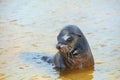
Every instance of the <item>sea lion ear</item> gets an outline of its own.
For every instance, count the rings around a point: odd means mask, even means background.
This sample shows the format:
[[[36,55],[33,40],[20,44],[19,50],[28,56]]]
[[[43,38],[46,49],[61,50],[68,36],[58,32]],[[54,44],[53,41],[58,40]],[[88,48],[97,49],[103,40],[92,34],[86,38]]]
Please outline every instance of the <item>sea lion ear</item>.
[[[79,37],[82,37],[81,34],[77,33],[75,34]]]

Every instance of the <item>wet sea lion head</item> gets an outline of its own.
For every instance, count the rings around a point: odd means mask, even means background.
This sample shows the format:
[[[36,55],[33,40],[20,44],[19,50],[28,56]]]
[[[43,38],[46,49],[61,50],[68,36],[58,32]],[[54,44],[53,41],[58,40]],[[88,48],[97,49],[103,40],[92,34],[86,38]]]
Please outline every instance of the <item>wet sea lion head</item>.
[[[58,49],[61,54],[62,55],[73,52],[75,49],[80,48],[79,44],[80,45],[81,45],[82,49],[84,46],[86,46],[79,43],[82,41],[86,41],[83,39],[85,39],[83,34],[77,26],[73,25],[69,25],[67,26],[62,29],[57,37],[58,44],[57,42],[56,47]]]

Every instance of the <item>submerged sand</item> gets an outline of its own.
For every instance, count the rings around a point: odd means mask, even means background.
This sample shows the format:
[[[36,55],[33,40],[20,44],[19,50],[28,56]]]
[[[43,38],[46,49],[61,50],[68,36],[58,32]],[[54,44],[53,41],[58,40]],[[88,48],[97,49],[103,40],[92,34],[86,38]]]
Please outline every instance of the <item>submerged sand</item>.
[[[74,1],[66,0],[0,0],[0,80],[119,80],[120,78],[120,22],[120,1],[118,0],[72,0]],[[59,32],[61,28],[68,24],[72,24],[80,26],[79,27],[83,32],[88,40],[89,43],[94,56],[95,62],[95,69],[93,70],[81,70],[83,71],[75,70],[67,71],[60,73],[57,71],[53,69],[52,65],[50,65],[46,63],[41,63],[39,59],[42,53],[43,54],[49,54],[50,56],[54,55],[57,51],[55,47],[56,41],[56,37]]]

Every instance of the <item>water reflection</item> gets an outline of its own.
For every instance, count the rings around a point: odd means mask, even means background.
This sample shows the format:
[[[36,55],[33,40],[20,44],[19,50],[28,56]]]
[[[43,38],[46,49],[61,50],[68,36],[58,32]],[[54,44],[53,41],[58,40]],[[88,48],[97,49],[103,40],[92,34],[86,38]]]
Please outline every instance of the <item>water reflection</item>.
[[[53,64],[51,63],[52,61],[52,57],[54,56],[46,53],[32,52],[24,52],[20,54],[20,58],[24,61],[22,62],[28,63],[35,66],[35,67],[42,68],[42,67],[45,68],[44,66],[48,65],[46,66],[50,68],[51,68]]]
[[[94,69],[93,68],[90,68],[86,69],[81,69],[83,70],[75,69],[71,69],[63,70],[59,72],[59,79],[64,80],[92,80],[93,79],[93,75]]]

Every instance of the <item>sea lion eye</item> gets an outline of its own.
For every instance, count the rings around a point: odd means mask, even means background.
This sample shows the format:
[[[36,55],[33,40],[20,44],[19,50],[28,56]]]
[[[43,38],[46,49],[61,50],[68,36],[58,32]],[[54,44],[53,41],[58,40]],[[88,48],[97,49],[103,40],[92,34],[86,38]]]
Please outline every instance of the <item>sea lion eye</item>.
[[[70,42],[74,39],[71,37],[70,37],[66,40],[69,42]]]

